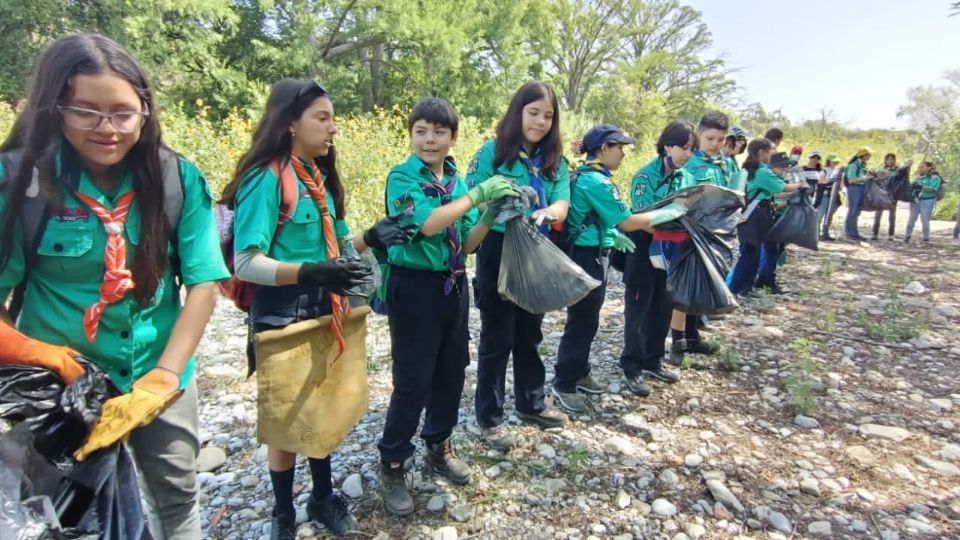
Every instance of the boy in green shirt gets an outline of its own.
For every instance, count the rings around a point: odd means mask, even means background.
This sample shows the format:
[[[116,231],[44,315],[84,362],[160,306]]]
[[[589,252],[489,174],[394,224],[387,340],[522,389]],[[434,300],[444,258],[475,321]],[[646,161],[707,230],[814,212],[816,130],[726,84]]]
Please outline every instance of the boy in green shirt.
[[[571,259],[602,283],[582,300],[567,308],[567,319],[558,350],[552,394],[563,408],[579,415],[587,410],[585,398],[577,392],[600,395],[607,386],[595,382],[590,374],[589,357],[591,346],[599,326],[600,312],[604,301],[609,263],[608,257],[611,249],[628,252],[634,251],[635,245],[622,231],[651,230],[653,226],[679,217],[686,213],[686,208],[678,204],[645,213],[631,213],[612,181],[612,172],[618,168],[624,157],[624,145],[637,143],[635,139],[626,135],[617,127],[609,124],[601,124],[591,129],[583,138],[583,148],[586,152],[586,160],[576,170],[576,180],[571,191],[570,211],[566,223],[568,239],[572,239]]]
[[[389,247],[390,272],[387,285],[387,299],[393,366],[393,389],[382,435],[378,445],[381,456],[381,488],[386,509],[394,515],[407,516],[415,509],[404,479],[404,463],[414,455],[412,440],[425,408],[427,413],[419,436],[426,442],[428,465],[458,485],[470,481],[470,468],[456,456],[450,437],[456,424],[466,368],[469,363],[468,328],[469,292],[465,269],[466,255],[474,252],[490,230],[494,216],[489,208],[478,221],[477,205],[518,194],[504,177],[492,178],[468,190],[448,153],[457,140],[458,118],[453,106],[439,98],[427,98],[416,104],[407,122],[413,153],[407,161],[392,168],[387,179],[386,194],[389,215],[411,213],[418,232],[410,243]]]

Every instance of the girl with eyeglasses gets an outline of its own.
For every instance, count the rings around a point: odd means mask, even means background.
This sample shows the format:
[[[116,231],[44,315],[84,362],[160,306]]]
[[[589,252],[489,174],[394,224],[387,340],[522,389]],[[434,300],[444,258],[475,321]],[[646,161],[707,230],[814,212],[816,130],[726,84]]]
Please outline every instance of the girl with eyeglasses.
[[[22,285],[22,309],[19,315],[0,309],[0,317],[35,339],[54,345],[60,376],[68,383],[85,371],[72,358],[79,352],[107,374],[121,394],[135,390],[161,399],[167,408],[156,418],[131,433],[127,443],[137,465],[153,538],[201,538],[197,473],[198,433],[198,403],[193,354],[217,300],[216,282],[229,277],[220,253],[212,209],[213,200],[203,175],[196,166],[169,150],[163,143],[153,89],[143,69],[129,52],[108,38],[93,33],[62,37],[48,46],[39,59],[24,108],[1,149],[7,165],[0,174],[5,187],[0,196],[0,299]],[[33,239],[24,239],[24,223],[41,222]],[[172,198],[168,177],[179,183],[182,193]],[[175,275],[187,290],[182,306]]]

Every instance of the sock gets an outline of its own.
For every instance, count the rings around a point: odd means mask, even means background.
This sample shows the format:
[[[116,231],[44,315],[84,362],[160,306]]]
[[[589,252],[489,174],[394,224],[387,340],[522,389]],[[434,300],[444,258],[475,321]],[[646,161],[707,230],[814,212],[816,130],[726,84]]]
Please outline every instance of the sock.
[[[678,330],[671,328],[671,338],[674,343],[678,343],[682,340],[686,339],[686,332],[683,330]]]
[[[699,340],[699,315],[687,315],[685,319],[686,332],[685,333],[688,341],[694,342]]]
[[[332,494],[332,487],[331,458],[328,456],[322,459],[312,458],[308,459],[313,483],[312,496],[315,500],[325,499]]]
[[[275,506],[273,512],[274,517],[285,515],[293,517],[296,515],[293,502],[293,490],[295,466],[286,471],[277,471],[269,470],[275,499]]]

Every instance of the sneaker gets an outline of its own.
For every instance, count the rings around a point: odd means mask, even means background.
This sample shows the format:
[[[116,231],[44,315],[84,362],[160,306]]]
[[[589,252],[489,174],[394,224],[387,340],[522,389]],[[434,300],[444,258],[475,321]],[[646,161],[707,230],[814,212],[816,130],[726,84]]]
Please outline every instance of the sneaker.
[[[910,236],[906,236],[904,239],[905,244],[906,243],[910,243],[911,239]]]
[[[666,362],[674,366],[678,367],[682,366],[685,356],[685,340],[679,340],[672,343],[668,357],[666,358]]]
[[[757,284],[757,288],[761,289],[770,294],[779,295],[785,294],[787,292],[775,282],[771,283],[761,283]]]
[[[700,354],[711,355],[717,353],[719,350],[719,346],[715,343],[711,341],[702,339],[694,340],[688,340],[681,342],[684,352],[694,354]]]
[[[542,411],[531,413],[527,413],[519,411],[516,412],[517,416],[523,421],[535,424],[545,429],[559,427],[566,423],[568,419],[567,415],[552,408],[546,407]]]
[[[356,531],[357,527],[357,521],[349,510],[346,502],[341,495],[334,493],[323,499],[315,499],[311,494],[306,506],[308,516],[313,520],[325,525],[329,532],[337,536],[343,536]]]
[[[870,237],[870,241],[878,241],[879,239],[877,235],[874,235]]]
[[[888,236],[888,241],[895,241],[896,239],[897,238],[893,235],[889,235],[891,236]]]
[[[836,241],[836,238],[833,237],[828,234],[821,234],[819,238],[822,241]]]
[[[606,387],[597,382],[588,374],[576,381],[576,390],[582,392],[590,394],[603,394],[607,389]]]
[[[380,480],[381,495],[386,509],[390,514],[400,517],[404,517],[414,512],[414,502],[405,482],[405,472],[402,462],[381,463]]]
[[[471,474],[470,468],[464,461],[460,460],[456,454],[453,446],[451,440],[448,438],[438,443],[427,443],[427,451],[426,460],[435,472],[444,476],[452,482],[458,485],[465,485],[469,483]]]
[[[585,398],[575,392],[563,392],[554,387],[552,393],[559,405],[563,408],[571,412],[578,414],[583,413],[587,411],[587,404]]]
[[[642,376],[637,376],[633,377],[625,377],[626,387],[633,393],[639,396],[645,397],[651,394],[651,388],[645,382]]]
[[[297,529],[294,516],[285,514],[277,516],[273,516],[271,522],[271,529],[270,540],[296,540],[297,536]]]
[[[517,437],[503,425],[495,425],[490,427],[485,427],[481,426],[481,434],[486,443],[493,449],[503,452],[507,452],[517,445]]]
[[[668,370],[661,366],[656,370],[642,370],[643,377],[651,377],[665,383],[670,384],[676,383],[679,379],[679,375],[672,371]]]

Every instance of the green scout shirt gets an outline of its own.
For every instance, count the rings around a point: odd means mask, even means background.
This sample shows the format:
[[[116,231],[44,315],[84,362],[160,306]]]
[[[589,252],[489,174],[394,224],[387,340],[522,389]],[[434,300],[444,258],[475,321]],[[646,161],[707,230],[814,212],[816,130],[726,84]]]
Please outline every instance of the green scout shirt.
[[[729,186],[731,179],[737,178],[740,173],[740,167],[737,161],[735,156],[729,156],[725,157],[726,167],[725,174],[726,172],[727,185]]]
[[[636,212],[665,198],[677,191],[697,184],[691,172],[684,168],[680,168],[669,175],[665,176],[664,157],[657,157],[639,170],[631,182],[631,196],[632,210]]]
[[[866,174],[867,170],[865,165],[861,159],[856,159],[855,161],[847,166],[845,172],[847,180],[850,181],[861,177]],[[857,182],[851,182],[855,185],[863,184],[861,180]]]
[[[120,390],[129,391],[133,382],[155,367],[168,341],[181,308],[180,297],[175,281],[174,255],[178,258],[183,284],[187,286],[226,279],[230,276],[222,259],[212,208],[213,198],[203,174],[192,163],[180,158],[180,170],[184,188],[184,203],[177,231],[176,253],[169,243],[167,263],[155,296],[149,305],[141,308],[132,291],[121,300],[106,307],[100,320],[95,342],[91,344],[85,337],[83,324],[84,310],[99,300],[105,267],[104,258],[107,235],[101,222],[83,202],[62,187],[63,209],[53,211],[39,244],[37,262],[30,272],[24,303],[17,325],[27,335],[47,343],[70,346],[104,369]],[[24,277],[24,255],[21,235],[15,235],[12,257],[0,274],[0,298],[5,299]],[[109,210],[122,195],[133,189],[133,178],[129,169],[122,172],[116,194],[104,194],[84,171],[79,178],[78,191],[95,198]],[[134,199],[124,229],[127,246],[128,268],[132,265],[141,234],[139,201]],[[191,358],[181,378],[181,388],[185,388],[194,372],[195,359]],[[0,213],[5,203],[5,195],[0,194]]]
[[[502,175],[511,179],[519,186],[529,186],[530,182],[526,168],[518,158],[511,166],[505,163],[497,167],[493,166],[494,158],[495,141],[491,140],[482,145],[473,158],[465,178],[468,187],[472,187],[496,175]],[[561,157],[556,178],[551,180],[542,176],[548,205],[561,201],[570,201],[570,194],[568,162],[565,158]],[[495,223],[490,230],[502,233],[506,226],[502,223]],[[529,208],[526,215],[531,215],[535,209]]]
[[[292,263],[319,262],[327,260],[327,248],[323,235],[321,218],[318,208],[305,184],[297,177],[298,201],[293,214],[276,235],[281,201],[280,182],[271,166],[250,170],[239,186],[236,197],[234,221],[234,251],[238,252],[254,248],[278,261]],[[333,198],[328,192],[327,205],[333,221],[338,244],[350,236],[350,230],[345,221],[338,219]],[[312,172],[311,166],[305,164],[308,172]]]
[[[416,155],[412,154],[407,161],[393,167],[388,175],[386,188],[389,215],[401,214],[409,209],[413,211],[412,222],[421,228],[433,211],[442,205],[443,195],[440,190],[432,186],[434,179],[431,169]],[[417,234],[411,242],[403,245],[391,246],[388,250],[388,260],[390,264],[406,268],[439,272],[450,272],[450,251],[446,229],[430,237]],[[449,158],[445,164],[445,174],[442,182],[445,186],[452,175],[455,179],[455,184],[448,201],[455,200],[466,195],[467,187],[465,183],[457,174],[456,166]],[[465,242],[470,230],[478,221],[478,210],[472,207],[465,215],[455,222],[454,227],[457,232],[461,246]]]
[[[619,190],[612,182],[609,176],[589,166],[582,166],[577,169],[578,176],[573,188],[569,213],[566,226],[570,234],[582,224],[590,210],[595,211],[598,217],[597,221],[582,232],[575,241],[575,246],[598,247],[612,247],[616,232],[615,227],[621,222],[630,217],[631,213],[626,204],[620,197]]]
[[[778,194],[783,192],[786,184],[783,178],[775,173],[765,164],[760,164],[753,178],[747,183],[746,195],[748,200],[772,200],[774,195]]]
[[[925,200],[934,199],[942,181],[941,177],[937,175],[927,175],[919,177],[918,181],[923,189],[919,195],[919,199]]]
[[[701,152],[697,150],[684,167],[692,173],[694,179],[696,184],[709,183],[721,187],[727,187],[727,174],[724,167],[722,167],[707,157]]]

